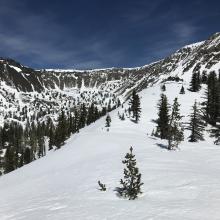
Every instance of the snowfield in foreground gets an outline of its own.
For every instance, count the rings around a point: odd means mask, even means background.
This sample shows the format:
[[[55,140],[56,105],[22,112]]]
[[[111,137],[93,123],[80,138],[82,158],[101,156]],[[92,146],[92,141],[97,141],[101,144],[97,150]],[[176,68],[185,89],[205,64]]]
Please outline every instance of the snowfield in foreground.
[[[142,115],[139,124],[132,123],[129,119],[122,121],[118,118],[118,109],[110,113],[112,121],[109,133],[105,127],[105,117],[95,123],[81,130],[79,134],[73,135],[62,149],[49,154],[49,155],[0,178],[0,220],[45,220],[49,219],[54,220],[123,220],[127,219],[150,220],[181,220],[196,219],[201,220],[220,219],[220,147],[213,144],[213,140],[206,135],[206,141],[195,143],[188,143],[186,137],[190,134],[185,130],[185,141],[181,143],[180,150],[169,152],[161,146],[167,142],[150,136],[155,125],[151,120],[157,118],[156,104],[160,98],[160,86],[155,86],[141,92]],[[141,197],[133,201],[118,198],[113,190],[119,185],[119,181],[123,176],[123,166],[121,162],[130,146],[133,146],[144,185]],[[182,114],[188,116],[195,99],[199,100],[202,93],[192,93],[186,90],[186,95],[179,95],[181,84],[173,83],[168,83],[166,92],[170,105],[176,96],[178,96]],[[102,192],[98,190],[98,180],[106,184],[107,192]],[[183,121],[188,121],[187,117]]]

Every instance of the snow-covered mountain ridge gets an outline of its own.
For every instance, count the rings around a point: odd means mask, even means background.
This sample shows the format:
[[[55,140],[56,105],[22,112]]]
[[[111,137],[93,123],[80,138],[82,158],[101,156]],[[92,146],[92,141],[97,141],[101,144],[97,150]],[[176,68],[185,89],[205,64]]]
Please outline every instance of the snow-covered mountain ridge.
[[[6,85],[13,87],[18,91],[27,92],[34,92],[32,91],[41,92],[47,90],[58,88],[62,90],[65,88],[81,88],[82,82],[85,87],[92,88],[103,88],[106,82],[108,82],[119,80],[123,83],[116,86],[118,90],[118,93],[123,93],[125,90],[124,80],[128,88],[135,84],[141,89],[142,88],[147,86],[147,84],[162,75],[167,76],[172,73],[173,74],[181,77],[182,74],[191,71],[210,71],[216,68],[218,63],[220,62],[220,33],[216,33],[208,39],[208,40],[186,46],[167,57],[159,61],[142,67],[130,68],[112,68],[88,70],[64,70],[60,69],[36,70],[26,67],[10,59],[0,59],[0,77],[1,81],[5,81]],[[140,83],[142,85],[137,85],[139,80],[144,81]],[[178,69],[179,73],[176,73]]]
[[[108,106],[110,100],[105,100],[97,97],[97,91],[105,97],[105,94],[110,94],[112,102],[116,103],[118,98],[125,101],[135,87],[138,92],[156,83],[170,78],[172,81],[176,76],[182,80],[185,78],[189,78],[189,74],[197,71],[210,73],[212,70],[219,71],[220,67],[220,33],[216,33],[207,40],[199,43],[185,46],[171,55],[159,61],[142,67],[130,68],[114,68],[90,70],[35,70],[22,65],[13,60],[0,58],[0,121],[7,119],[17,120],[23,122],[24,120],[22,110],[24,106],[28,111],[27,117],[39,117],[43,119],[44,117],[51,116],[60,111],[61,107],[65,105],[68,109],[83,101],[88,105],[92,100],[101,106]],[[87,99],[81,99],[86,93]],[[48,115],[48,109],[52,110]],[[37,114],[43,111],[43,114]]]

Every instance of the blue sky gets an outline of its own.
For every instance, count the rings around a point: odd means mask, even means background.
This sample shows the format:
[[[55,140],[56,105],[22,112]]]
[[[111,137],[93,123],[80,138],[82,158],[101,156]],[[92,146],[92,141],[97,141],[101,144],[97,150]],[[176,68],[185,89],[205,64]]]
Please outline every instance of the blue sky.
[[[36,1],[30,0],[0,0],[0,56],[13,58],[25,65],[37,68],[73,68],[82,69],[112,67],[132,67],[144,65],[157,60],[163,58],[184,45],[199,41],[206,39],[214,33],[220,31],[220,2],[212,0],[187,0],[183,1],[175,0],[89,0],[40,0]]]

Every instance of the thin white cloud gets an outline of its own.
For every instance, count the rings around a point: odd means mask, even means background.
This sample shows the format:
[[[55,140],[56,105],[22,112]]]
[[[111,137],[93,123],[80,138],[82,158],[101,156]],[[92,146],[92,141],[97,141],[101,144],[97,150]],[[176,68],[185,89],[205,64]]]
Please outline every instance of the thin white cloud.
[[[178,23],[174,23],[173,27],[172,25],[172,30],[176,36],[176,38],[182,41],[189,40],[194,36],[199,28],[198,27],[193,25],[194,24],[183,22],[176,22]]]

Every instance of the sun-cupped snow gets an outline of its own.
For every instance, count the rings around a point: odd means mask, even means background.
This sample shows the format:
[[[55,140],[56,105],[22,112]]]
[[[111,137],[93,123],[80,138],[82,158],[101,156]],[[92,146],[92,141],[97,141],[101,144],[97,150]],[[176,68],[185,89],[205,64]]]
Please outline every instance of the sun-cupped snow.
[[[45,157],[34,162],[4,176],[0,180],[0,220],[7,220],[28,219],[37,220],[41,219],[48,220],[67,220],[71,219],[84,220],[101,220],[105,219],[112,220],[136,219],[141,220],[146,219],[163,220],[191,219],[216,220],[220,218],[220,186],[219,182],[220,176],[220,162],[219,158],[220,148],[213,144],[213,140],[207,134],[204,141],[196,143],[190,143],[186,140],[189,133],[185,130],[185,141],[180,144],[178,151],[168,151],[162,147],[166,142],[150,135],[155,126],[153,119],[157,119],[157,105],[161,92],[159,83],[140,92],[142,112],[139,124],[132,122],[127,118],[123,121],[118,118],[118,112],[123,112],[127,104],[110,113],[112,122],[108,132],[105,126],[105,117],[101,119],[73,135],[61,149],[53,152]],[[131,201],[117,197],[115,188],[119,186],[119,182],[123,175],[123,165],[121,161],[132,145],[137,159],[137,164],[142,175],[143,193],[137,200]],[[187,90],[185,95],[178,94],[183,83],[173,82],[166,82],[166,93],[170,104],[177,96],[181,105],[181,114],[184,115],[183,121],[188,121],[188,115],[195,100],[200,101],[204,90],[199,93],[194,93]],[[108,187],[106,193],[98,190],[98,179]],[[188,82],[183,82],[184,86],[188,88]]]

